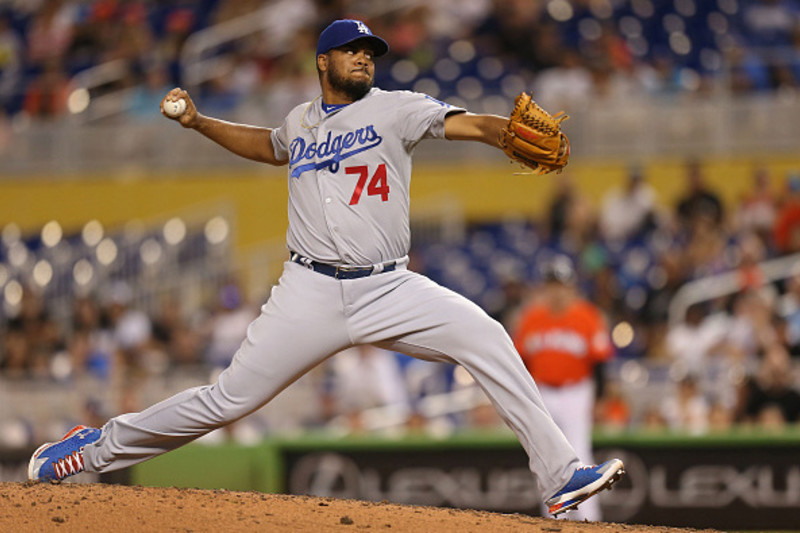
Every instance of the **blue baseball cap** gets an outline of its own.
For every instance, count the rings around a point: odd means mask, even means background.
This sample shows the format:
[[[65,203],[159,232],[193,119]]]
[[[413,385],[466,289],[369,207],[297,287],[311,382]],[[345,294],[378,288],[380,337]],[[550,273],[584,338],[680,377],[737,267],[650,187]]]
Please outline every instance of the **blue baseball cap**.
[[[371,30],[361,21],[349,19],[333,21],[320,35],[317,47],[317,55],[323,54],[334,48],[337,48],[359,39],[366,39],[371,43],[375,57],[381,56],[385,54],[389,51],[389,46],[387,42],[381,38],[372,34]]]

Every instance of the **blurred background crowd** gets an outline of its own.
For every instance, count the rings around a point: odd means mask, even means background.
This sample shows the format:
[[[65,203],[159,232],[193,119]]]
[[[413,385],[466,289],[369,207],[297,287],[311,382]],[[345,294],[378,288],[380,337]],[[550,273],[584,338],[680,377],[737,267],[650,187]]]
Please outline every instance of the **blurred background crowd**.
[[[659,205],[640,169],[632,167],[624,187],[611,190],[595,210],[564,173],[543,219],[513,217],[494,223],[467,224],[458,237],[444,240],[420,238],[412,246],[412,267],[472,299],[512,331],[515,317],[537,292],[543,266],[556,255],[571,257],[578,275],[573,289],[598,306],[607,321],[616,356],[597,371],[596,429],[603,431],[674,431],[696,435],[727,431],[733,427],[780,431],[800,421],[800,236],[800,175],[772,176],[754,167],[752,191],[736,205],[726,206],[704,182],[702,163],[689,160],[684,170],[685,194],[676,205]],[[99,423],[112,414],[141,409],[172,391],[207,382],[229,363],[264,298],[251,302],[230,268],[230,253],[214,224],[176,230],[176,218],[162,226],[133,239],[130,228],[91,237],[99,223],[90,221],[81,233],[51,238],[52,226],[27,241],[12,224],[3,228],[1,281],[4,286],[3,322],[0,327],[0,375],[3,422],[17,428],[3,438],[33,440],[36,432],[51,427],[53,434],[80,420]],[[322,429],[339,432],[416,430],[446,432],[462,429],[497,429],[503,425],[469,376],[457,367],[417,360],[365,346],[338,355],[302,379],[258,415],[238,424],[241,439],[257,438],[265,432]],[[682,287],[722,276],[732,279],[728,289],[674,306]],[[194,268],[202,268],[205,277],[195,279],[197,295],[167,284],[141,295],[152,278],[190,278]],[[787,260],[778,277],[772,282],[766,265]],[[782,182],[785,189],[776,194],[764,187],[771,182]],[[116,243],[112,258],[104,259],[108,243]],[[68,278],[58,293],[57,276]]]
[[[203,108],[217,113],[229,111],[254,94],[267,94],[271,105],[281,108],[298,94],[316,94],[315,39],[328,20],[357,16],[368,18],[374,32],[387,38],[392,50],[377,73],[376,85],[388,89],[415,89],[455,103],[481,100],[484,107],[505,109],[508,97],[532,86],[540,99],[555,107],[577,108],[590,98],[630,99],[642,94],[711,97],[719,84],[737,93],[768,91],[795,92],[800,84],[798,3],[792,0],[466,0],[368,2],[355,0],[300,0],[265,2],[249,0],[137,1],[98,0],[7,0],[0,5],[0,105],[6,116],[55,117],[83,110],[84,102],[74,91],[88,83],[94,96],[126,90],[125,108],[133,115],[151,119],[165,89],[177,85],[199,90],[196,95]],[[222,25],[231,36],[241,31],[242,39],[221,42],[197,37],[205,29]],[[265,17],[275,19],[268,32],[246,33],[247,21]],[[185,70],[186,61],[211,52],[215,60],[201,69]]]
[[[800,84],[800,3],[788,0],[494,0],[438,0],[411,2],[205,0],[201,1],[28,0],[0,2],[0,107],[6,136],[30,122],[56,121],[85,112],[88,101],[114,95],[116,112],[97,116],[98,120],[145,121],[159,118],[158,102],[175,85],[191,88],[200,108],[212,115],[231,116],[255,101],[278,117],[296,103],[313,98],[318,92],[314,55],[317,34],[332,19],[358,15],[390,43],[391,53],[379,66],[375,85],[387,89],[413,89],[479,111],[507,114],[510,98],[528,87],[549,107],[579,109],[590,99],[629,102],[648,94],[674,100],[716,98],[720,93],[792,98]],[[670,179],[684,188],[675,204],[660,203],[643,166],[631,164],[617,187],[592,200],[565,174],[551,178],[556,182],[543,217],[515,215],[490,223],[464,223],[460,231],[444,239],[415,235],[411,267],[472,299],[508,328],[541,282],[540,267],[556,254],[570,256],[578,275],[574,289],[599,307],[607,321],[616,356],[597,370],[596,428],[600,431],[670,431],[699,435],[739,428],[779,431],[800,421],[800,259],[800,173],[776,174],[754,161],[750,190],[732,203],[706,180],[704,159],[692,157]],[[50,223],[33,235],[10,222],[3,227],[0,245],[0,425],[0,445],[23,446],[61,435],[72,423],[102,424],[107,417],[143,407],[189,385],[206,383],[229,362],[269,290],[252,298],[231,266],[232,225],[222,216],[196,222],[175,218],[155,227],[106,228],[92,220],[74,234]],[[324,429],[331,431],[427,431],[443,434],[465,428],[498,428],[502,424],[470,378],[459,369],[365,347],[336,356],[300,380],[265,409],[220,434],[248,442],[270,432]],[[203,48],[198,37],[206,28],[248,36]],[[249,34],[248,19],[273,16],[272,31]],[[188,68],[186,58],[194,52],[210,56]]]

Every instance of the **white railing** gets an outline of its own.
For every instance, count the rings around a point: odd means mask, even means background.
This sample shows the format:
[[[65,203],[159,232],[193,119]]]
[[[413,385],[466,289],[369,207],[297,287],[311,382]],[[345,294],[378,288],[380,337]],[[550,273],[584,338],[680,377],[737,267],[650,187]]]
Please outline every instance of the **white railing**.
[[[669,324],[676,324],[683,321],[689,308],[695,304],[710,301],[720,297],[732,295],[742,291],[746,286],[746,279],[737,269],[732,271],[691,281],[682,286],[673,297],[669,305],[668,316]],[[759,264],[759,270],[763,276],[764,285],[780,280],[787,279],[800,273],[800,253],[769,260]]]

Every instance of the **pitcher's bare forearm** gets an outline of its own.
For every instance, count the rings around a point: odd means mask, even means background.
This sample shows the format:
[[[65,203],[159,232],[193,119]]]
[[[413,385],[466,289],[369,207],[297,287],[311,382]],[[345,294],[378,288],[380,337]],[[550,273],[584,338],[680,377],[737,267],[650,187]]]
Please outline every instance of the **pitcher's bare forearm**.
[[[279,160],[275,157],[271,135],[272,129],[240,124],[225,121],[198,114],[190,127],[235,154],[248,159],[273,165],[284,165],[287,160]]]
[[[171,120],[177,121],[184,128],[193,129],[235,154],[248,159],[273,165],[283,165],[288,161],[276,159],[271,136],[272,129],[229,122],[200,114],[188,92],[183,89],[177,87],[170,90],[162,100],[160,107],[162,114]],[[176,114],[165,109],[165,104],[173,103],[181,99],[185,105],[183,112]]]
[[[450,140],[465,140],[478,141],[500,149],[499,141],[501,132],[508,122],[508,118],[495,115],[477,114],[467,113],[450,114],[445,120],[445,137]]]

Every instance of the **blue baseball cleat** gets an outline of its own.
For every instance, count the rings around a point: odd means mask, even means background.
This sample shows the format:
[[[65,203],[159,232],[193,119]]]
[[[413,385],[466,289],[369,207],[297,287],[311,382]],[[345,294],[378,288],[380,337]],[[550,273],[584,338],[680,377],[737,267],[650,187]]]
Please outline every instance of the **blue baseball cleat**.
[[[572,477],[564,487],[545,503],[549,506],[549,512],[555,516],[575,508],[582,502],[601,491],[609,488],[625,474],[623,462],[618,459],[613,459],[598,465],[592,465],[580,467],[573,473]]]
[[[78,425],[68,432],[60,441],[53,443],[45,443],[34,452],[29,463],[28,472],[28,478],[32,481],[42,481],[59,482],[67,477],[84,471],[83,450],[85,446],[98,440],[101,434],[101,430]]]

